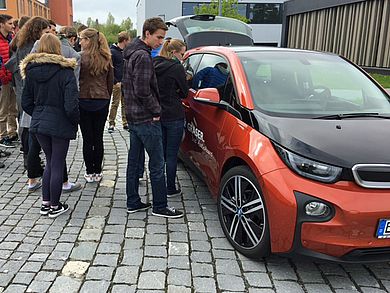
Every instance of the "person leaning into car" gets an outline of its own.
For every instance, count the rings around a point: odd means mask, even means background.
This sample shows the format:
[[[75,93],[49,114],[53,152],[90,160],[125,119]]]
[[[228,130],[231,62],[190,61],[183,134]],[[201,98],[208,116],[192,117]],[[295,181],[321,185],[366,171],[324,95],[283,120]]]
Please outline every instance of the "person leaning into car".
[[[177,188],[175,183],[177,167],[177,157],[184,130],[184,124],[185,114],[180,100],[184,98],[188,95],[188,88],[186,80],[186,74],[184,68],[181,63],[184,54],[186,50],[186,46],[184,42],[178,39],[167,39],[164,43],[158,56],[153,59],[159,89],[161,109],[161,121],[165,162],[167,190],[167,196],[170,197],[181,195],[181,190]]]
[[[173,208],[167,206],[167,194],[164,170],[164,162],[161,125],[160,121],[161,111],[157,81],[151,55],[151,49],[159,47],[162,44],[168,28],[161,18],[156,17],[145,20],[142,32],[142,38],[136,39],[124,49],[124,66],[122,82],[126,108],[126,114],[130,131],[130,148],[128,156],[126,191],[127,197],[127,209],[128,213],[132,213],[145,210],[151,208],[151,204],[142,202],[138,192],[139,180],[138,175],[139,165],[142,164],[142,155],[145,149],[149,156],[149,168],[152,188],[153,200],[153,215],[168,218],[178,218],[183,216],[183,213]]]

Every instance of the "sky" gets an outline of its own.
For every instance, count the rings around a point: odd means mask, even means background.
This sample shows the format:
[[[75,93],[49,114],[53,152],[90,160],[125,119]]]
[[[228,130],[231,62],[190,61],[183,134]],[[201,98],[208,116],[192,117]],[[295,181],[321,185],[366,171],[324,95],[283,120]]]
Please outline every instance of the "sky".
[[[77,0],[73,0],[73,15],[74,21],[80,21],[85,24],[89,16],[94,20],[97,18],[101,24],[106,22],[108,13],[111,12],[115,19],[115,23],[120,24],[123,19],[130,17],[135,27],[136,19],[136,4],[138,0]]]

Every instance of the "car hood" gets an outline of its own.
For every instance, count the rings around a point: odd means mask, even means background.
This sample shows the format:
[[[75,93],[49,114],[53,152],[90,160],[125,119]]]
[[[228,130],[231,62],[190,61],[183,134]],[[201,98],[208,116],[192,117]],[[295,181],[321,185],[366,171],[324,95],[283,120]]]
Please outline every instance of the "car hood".
[[[340,120],[325,120],[292,118],[276,117],[268,116],[258,111],[253,111],[254,115],[258,123],[258,130],[263,134],[276,143],[293,152],[308,158],[318,161],[341,167],[350,168],[357,164],[390,164],[390,154],[389,150],[390,140],[390,120],[373,118],[359,118]]]

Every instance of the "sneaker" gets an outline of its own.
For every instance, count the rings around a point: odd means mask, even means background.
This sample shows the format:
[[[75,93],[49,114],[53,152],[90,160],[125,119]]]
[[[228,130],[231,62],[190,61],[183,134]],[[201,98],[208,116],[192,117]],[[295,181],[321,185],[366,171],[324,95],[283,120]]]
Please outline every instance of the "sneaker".
[[[41,181],[36,182],[34,185],[29,185],[27,186],[28,192],[29,194],[34,192],[38,190],[40,187],[41,189],[42,184]]]
[[[40,213],[42,215],[48,215],[50,211],[50,207],[51,206],[47,205],[42,204],[41,206]]]
[[[167,195],[167,197],[170,198],[178,196],[182,194],[182,193],[181,189],[176,189],[172,192],[168,192]]]
[[[84,174],[84,177],[87,183],[93,183],[94,181],[95,174],[86,174],[88,173]]]
[[[140,205],[138,207],[134,208],[128,208],[127,211],[129,213],[134,213],[139,211],[143,211],[148,209],[151,208],[151,203],[146,203],[140,202]]]
[[[18,138],[19,139],[17,134],[14,135],[9,137],[9,141],[14,142],[12,143],[18,142]]]
[[[67,204],[63,204],[59,203],[58,207],[55,209],[51,208],[48,214],[49,218],[55,218],[69,210],[69,206]]]
[[[63,193],[70,193],[81,189],[82,187],[80,183],[76,183],[68,182],[68,186],[64,188],[64,187],[63,185],[62,192]]]
[[[95,174],[94,179],[95,182],[100,182],[102,180],[103,174],[101,173],[97,173],[99,174]]]
[[[2,150],[0,150],[0,157],[7,157],[11,155],[11,152],[6,151]]]
[[[152,211],[152,215],[168,218],[179,218],[184,216],[185,215],[181,212],[172,207],[167,207],[165,208],[159,209],[155,209]]]
[[[114,126],[109,126],[108,129],[108,133],[110,133],[110,134],[114,132]]]
[[[6,137],[0,140],[0,146],[2,146],[8,148],[13,148],[15,147],[11,141],[10,142],[9,138]]]
[[[22,146],[21,146],[19,150],[20,155],[21,154],[24,154],[24,150]]]

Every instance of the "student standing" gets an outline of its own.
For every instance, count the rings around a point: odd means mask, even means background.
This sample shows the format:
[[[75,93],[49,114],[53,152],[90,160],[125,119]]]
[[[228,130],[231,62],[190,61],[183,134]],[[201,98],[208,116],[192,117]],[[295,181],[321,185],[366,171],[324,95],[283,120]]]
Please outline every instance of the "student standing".
[[[161,111],[157,82],[151,55],[151,50],[160,46],[163,42],[167,29],[168,29],[164,22],[161,18],[150,18],[144,22],[142,34],[142,39],[136,39],[124,49],[124,55],[125,63],[122,83],[124,91],[127,118],[130,130],[130,148],[128,156],[126,194],[127,192],[127,207],[128,213],[133,213],[139,211],[146,210],[151,207],[151,203],[143,203],[140,199],[138,191],[139,183],[138,171],[141,163],[142,155],[145,149],[149,156],[149,167],[153,197],[153,215],[170,218],[178,218],[183,216],[183,213],[171,207],[167,207],[167,193],[165,180],[161,125],[160,121]]]
[[[126,32],[120,32],[118,35],[118,43],[112,44],[110,48],[112,56],[112,60],[114,69],[114,81],[113,94],[110,111],[109,118],[109,123],[108,132],[110,133],[114,132],[115,125],[115,121],[119,104],[121,104],[121,111],[122,125],[124,130],[128,130],[128,126],[125,111],[124,98],[122,92],[121,84],[123,72],[123,49],[126,47],[130,40],[130,35]]]
[[[46,156],[46,165],[43,177],[42,199],[41,214],[54,218],[65,212],[69,209],[68,205],[59,201],[62,189],[64,164],[69,145],[70,139],[75,139],[79,120],[78,91],[74,71],[77,63],[75,59],[67,59],[61,56],[61,43],[54,34],[46,34],[41,37],[37,53],[30,54],[21,62],[20,69],[21,75],[25,80],[22,97],[22,109],[31,116],[29,132],[36,136]]]
[[[186,46],[183,41],[176,39],[170,39],[165,41],[158,56],[153,59],[154,63],[160,96],[162,137],[163,143],[166,174],[167,196],[170,197],[181,195],[181,190],[176,187],[177,157],[184,130],[184,123],[185,115],[181,100],[187,96],[188,92],[188,88],[186,80],[186,74],[184,68],[181,63],[184,54],[186,50]]]
[[[91,28],[87,28],[80,33],[80,43],[82,50],[81,54],[80,85],[80,126],[83,138],[83,154],[86,170],[84,177],[87,182],[100,182],[102,179],[102,164],[104,152],[103,137],[104,128],[108,113],[110,100],[113,88],[113,70],[110,50],[106,39],[104,35],[95,29]]]
[[[4,65],[10,58],[10,47],[9,45],[12,39],[13,27],[13,20],[12,16],[4,14],[0,14],[0,56],[2,60],[2,64],[0,64],[0,80],[1,84],[0,103],[0,146],[7,147],[14,147],[13,142],[18,139],[17,130],[17,119],[18,113],[15,94],[12,85],[12,74]]]

